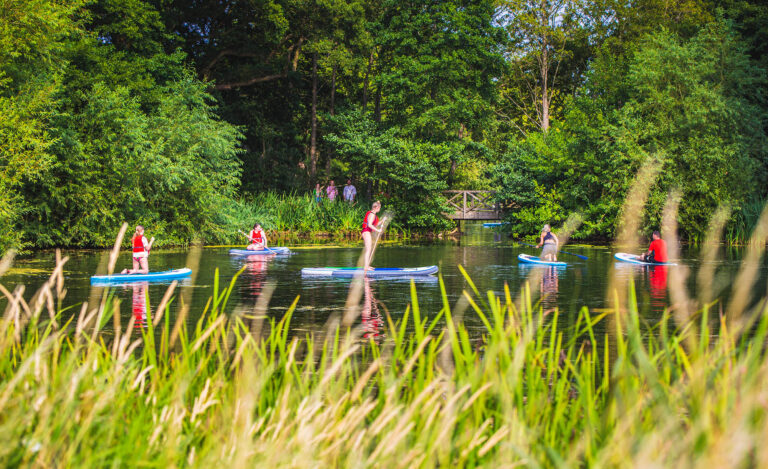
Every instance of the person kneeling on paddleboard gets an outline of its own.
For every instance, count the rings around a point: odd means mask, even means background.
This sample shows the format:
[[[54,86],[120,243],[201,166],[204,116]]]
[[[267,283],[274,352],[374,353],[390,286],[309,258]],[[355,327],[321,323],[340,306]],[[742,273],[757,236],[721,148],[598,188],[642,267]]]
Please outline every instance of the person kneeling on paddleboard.
[[[554,262],[557,261],[557,253],[559,242],[559,240],[556,235],[551,232],[550,224],[545,224],[541,232],[539,242],[536,247],[543,247],[540,257],[541,260]]]
[[[259,223],[255,223],[253,229],[249,234],[248,238],[251,242],[251,244],[247,246],[246,250],[251,250],[258,251],[263,250],[267,248],[267,240],[266,235]]]
[[[652,242],[650,243],[648,251],[640,256],[643,261],[654,263],[664,263],[668,262],[666,243],[661,237],[659,231],[654,231],[652,235]]]
[[[120,274],[146,274],[149,272],[148,263],[148,256],[155,238],[153,236],[149,242],[144,235],[144,226],[138,225],[132,238],[133,260],[133,269],[124,269]]]
[[[377,201],[374,202],[370,211],[366,212],[362,226],[361,236],[364,242],[364,270],[373,270],[370,266],[372,259],[373,251],[372,232],[375,231],[380,234],[382,229],[378,228],[379,220],[376,215],[379,211],[381,207],[381,203]]]

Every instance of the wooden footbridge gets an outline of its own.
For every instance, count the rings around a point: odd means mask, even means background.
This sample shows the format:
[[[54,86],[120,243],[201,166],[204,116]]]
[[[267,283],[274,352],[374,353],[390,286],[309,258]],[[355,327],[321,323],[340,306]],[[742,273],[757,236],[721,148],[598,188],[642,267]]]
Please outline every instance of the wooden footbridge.
[[[444,214],[449,218],[455,220],[498,220],[502,218],[502,204],[495,202],[495,191],[471,190],[449,190],[443,192],[447,199],[448,204],[452,211]]]

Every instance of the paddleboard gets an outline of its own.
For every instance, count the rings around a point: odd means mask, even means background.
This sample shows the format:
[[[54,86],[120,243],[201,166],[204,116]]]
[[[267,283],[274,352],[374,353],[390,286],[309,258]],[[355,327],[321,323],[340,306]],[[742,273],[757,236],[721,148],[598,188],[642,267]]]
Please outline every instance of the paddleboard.
[[[366,276],[371,277],[393,277],[424,276],[434,274],[438,272],[438,266],[431,266],[410,268],[377,268],[366,272]],[[355,267],[324,267],[320,268],[303,268],[301,271],[302,275],[312,276],[354,277],[356,275],[362,275],[363,270]]]
[[[95,276],[91,276],[91,284],[99,284],[122,283],[138,281],[169,280],[182,278],[190,276],[192,271],[188,268],[182,268],[160,272],[150,272],[146,274],[119,274]]]
[[[641,260],[639,255],[632,254],[626,253],[616,253],[614,256],[616,259],[625,262],[632,263],[642,265],[677,265],[676,263],[664,262],[665,263],[657,262],[648,262]]]
[[[269,249],[259,250],[235,249],[230,249],[229,252],[230,255],[242,256],[259,255],[286,254],[290,254],[290,249],[286,247],[270,247]]]
[[[509,224],[509,222],[491,222],[487,223],[483,223],[482,226],[485,228],[499,227],[505,225]]]
[[[519,254],[518,259],[520,262],[539,265],[556,266],[567,266],[567,262],[555,261],[543,261],[538,257],[532,256],[525,254]]]

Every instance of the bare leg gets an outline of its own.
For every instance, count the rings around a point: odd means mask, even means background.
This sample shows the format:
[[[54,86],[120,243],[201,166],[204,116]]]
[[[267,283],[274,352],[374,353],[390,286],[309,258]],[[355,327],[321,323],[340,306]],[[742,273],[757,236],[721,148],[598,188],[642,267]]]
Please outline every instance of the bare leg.
[[[372,249],[372,240],[370,232],[363,232],[362,236],[364,243],[364,270],[369,270],[370,268]]]
[[[132,274],[138,272],[139,268],[140,268],[140,264],[137,258],[133,257],[132,260],[133,269],[123,269],[120,274]]]
[[[141,268],[135,272],[133,273],[139,273],[146,274],[149,272],[148,263],[148,259],[145,257],[140,259]]]

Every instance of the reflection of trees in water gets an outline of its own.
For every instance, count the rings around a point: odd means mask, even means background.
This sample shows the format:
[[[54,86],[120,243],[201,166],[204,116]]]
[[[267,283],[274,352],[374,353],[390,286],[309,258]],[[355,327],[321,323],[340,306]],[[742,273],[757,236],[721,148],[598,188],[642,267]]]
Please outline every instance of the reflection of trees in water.
[[[384,322],[379,309],[378,301],[375,299],[370,278],[364,277],[364,287],[363,304],[361,317],[362,321],[363,337],[367,339],[379,340],[383,337],[382,332]]]

